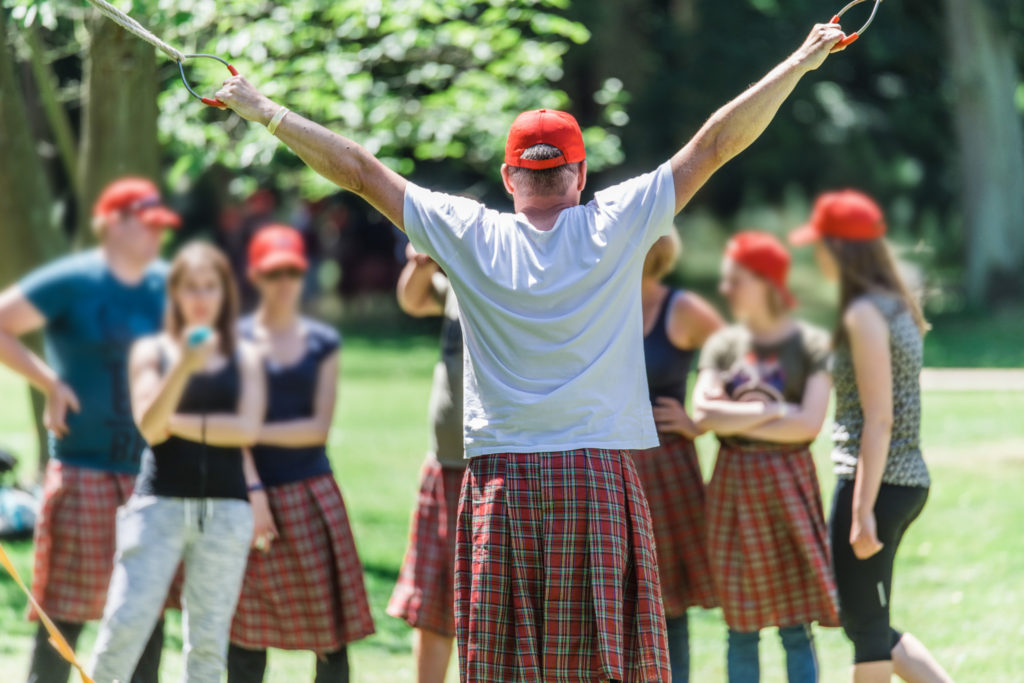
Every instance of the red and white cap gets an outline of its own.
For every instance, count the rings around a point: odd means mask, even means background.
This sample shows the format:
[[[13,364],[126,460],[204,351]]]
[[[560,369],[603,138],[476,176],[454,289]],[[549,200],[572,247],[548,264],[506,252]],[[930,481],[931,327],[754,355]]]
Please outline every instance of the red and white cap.
[[[293,268],[304,271],[308,269],[305,246],[302,236],[296,229],[285,225],[274,224],[263,227],[254,236],[249,244],[248,255],[248,266],[251,273],[260,274],[283,268]]]
[[[541,109],[525,112],[517,116],[510,129],[506,144],[505,163],[510,166],[536,170],[555,168],[566,164],[582,162],[587,158],[581,129],[576,119],[570,113],[554,110]],[[522,154],[529,148],[540,144],[546,144],[554,147],[561,151],[562,155],[551,159],[541,160],[522,159]]]
[[[876,202],[865,194],[856,190],[848,189],[823,194],[817,198],[809,223],[792,231],[789,236],[790,243],[796,246],[802,246],[821,240],[824,236],[851,241],[869,241],[883,237],[887,230],[883,212]]]
[[[151,180],[139,177],[125,177],[111,182],[101,193],[93,206],[93,216],[99,218],[118,212],[132,212],[145,224],[154,228],[180,228],[181,220],[179,215],[164,205],[158,188]]]
[[[737,234],[729,240],[725,253],[726,257],[762,278],[766,280],[778,290],[787,306],[792,308],[796,303],[796,299],[788,289],[787,280],[790,263],[790,255],[780,240],[771,234],[757,231],[745,231]]]

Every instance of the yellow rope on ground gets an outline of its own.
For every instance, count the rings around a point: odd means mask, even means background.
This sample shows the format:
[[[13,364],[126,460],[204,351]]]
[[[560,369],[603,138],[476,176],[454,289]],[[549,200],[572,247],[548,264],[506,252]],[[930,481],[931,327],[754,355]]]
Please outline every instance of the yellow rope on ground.
[[[87,675],[84,669],[78,661],[73,650],[52,621],[43,610],[19,575],[0,543],[0,563],[13,578],[16,583],[26,595],[38,614],[44,626],[50,635],[50,643],[62,657],[75,667],[81,676],[83,683],[94,683],[92,679]]]

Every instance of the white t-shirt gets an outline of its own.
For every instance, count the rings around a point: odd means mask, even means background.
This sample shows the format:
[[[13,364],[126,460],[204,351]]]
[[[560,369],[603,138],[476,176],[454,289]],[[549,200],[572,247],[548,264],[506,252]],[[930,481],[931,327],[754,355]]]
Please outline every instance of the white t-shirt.
[[[652,172],[599,192],[590,203],[562,211],[551,231],[536,230],[523,215],[496,212],[471,199],[429,191],[410,183],[405,193],[404,226],[415,249],[432,257],[445,271],[459,300],[466,351],[464,362],[464,410],[466,458],[489,454],[563,451],[583,448],[642,449],[657,446],[658,440],[650,405],[644,364],[642,310],[640,290],[643,263],[651,245],[671,229],[676,197],[669,163]]]

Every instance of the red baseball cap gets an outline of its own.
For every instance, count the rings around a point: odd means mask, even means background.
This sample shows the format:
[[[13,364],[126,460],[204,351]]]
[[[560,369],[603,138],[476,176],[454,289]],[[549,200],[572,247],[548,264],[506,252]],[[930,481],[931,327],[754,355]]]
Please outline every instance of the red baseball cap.
[[[305,271],[309,268],[305,253],[305,244],[301,234],[294,228],[284,225],[269,225],[260,229],[250,241],[248,253],[248,263],[250,272],[258,274],[281,268],[294,268]]]
[[[180,228],[181,220],[179,215],[164,205],[158,188],[151,180],[139,177],[126,177],[111,182],[100,194],[93,207],[93,217],[101,217],[118,212],[130,212],[136,214],[143,223],[153,228]]]
[[[728,258],[766,280],[779,291],[788,307],[793,307],[796,303],[796,299],[789,290],[786,283],[790,264],[790,257],[786,248],[778,238],[768,233],[753,231],[746,231],[737,234],[727,243],[725,255]]]
[[[856,190],[849,189],[823,194],[817,199],[809,223],[792,231],[789,236],[790,243],[797,246],[813,243],[824,237],[831,237],[852,241],[868,241],[883,237],[887,230],[883,212],[876,202],[865,194]]]
[[[582,132],[578,123],[572,115],[562,111],[541,109],[525,112],[517,116],[510,129],[506,144],[505,163],[510,166],[538,170],[554,168],[563,165],[585,161],[586,155]],[[562,152],[561,156],[545,160],[530,160],[522,158],[522,154],[529,148],[540,144],[546,144],[557,148]]]

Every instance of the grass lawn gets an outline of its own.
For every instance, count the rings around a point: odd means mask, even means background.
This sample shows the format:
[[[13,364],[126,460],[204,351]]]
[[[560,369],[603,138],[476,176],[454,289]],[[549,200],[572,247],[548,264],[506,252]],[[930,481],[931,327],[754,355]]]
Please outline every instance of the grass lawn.
[[[932,497],[921,520],[911,528],[900,554],[894,600],[895,622],[925,640],[958,681],[1020,682],[1024,666],[1024,545],[1020,540],[1019,524],[1024,510],[1024,394],[932,393],[925,396],[925,447],[935,476]],[[421,336],[397,340],[350,337],[345,351],[340,400],[330,450],[348,504],[364,565],[378,634],[352,647],[354,682],[412,682],[409,629],[383,613],[404,551],[409,513],[415,497],[419,466],[427,443],[426,403],[436,348],[434,338]],[[25,600],[5,574],[0,579],[0,682],[24,680],[31,627],[22,619]],[[693,681],[724,681],[724,626],[717,612],[692,611]],[[8,397],[0,417],[0,444],[23,455],[31,452],[33,443],[22,384],[0,370],[0,394]],[[823,681],[846,681],[850,650],[839,631],[818,629]],[[267,681],[288,683],[312,680],[312,655],[274,652]],[[170,618],[163,681],[181,680],[180,627],[176,616]],[[773,635],[766,634],[762,655],[764,681],[784,681],[781,652]],[[30,543],[9,544],[8,549],[26,579],[32,562]],[[820,440],[816,448],[825,497],[830,498],[831,479],[827,465],[827,439]],[[712,464],[714,439],[706,436],[699,443],[706,469]],[[95,632],[89,629],[79,651],[88,654]]]

